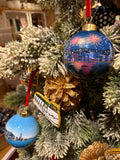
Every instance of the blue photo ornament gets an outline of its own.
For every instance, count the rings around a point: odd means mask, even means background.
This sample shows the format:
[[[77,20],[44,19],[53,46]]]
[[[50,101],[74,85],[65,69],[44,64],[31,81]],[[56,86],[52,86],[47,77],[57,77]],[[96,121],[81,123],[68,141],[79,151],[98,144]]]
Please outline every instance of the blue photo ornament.
[[[15,115],[9,119],[5,127],[5,138],[8,143],[14,147],[18,148],[22,148],[30,146],[36,139],[38,135],[39,131],[39,126],[36,119],[32,116],[31,115],[27,117],[23,117],[19,114],[17,114]]]
[[[104,73],[103,72],[107,73],[109,69],[113,58],[114,52],[113,46],[109,39],[103,34],[95,30],[91,31],[82,31],[76,34],[67,42],[64,52],[64,60],[65,64],[69,70],[70,69],[73,72],[79,76],[82,74],[85,75],[89,75],[97,72],[100,74]]]

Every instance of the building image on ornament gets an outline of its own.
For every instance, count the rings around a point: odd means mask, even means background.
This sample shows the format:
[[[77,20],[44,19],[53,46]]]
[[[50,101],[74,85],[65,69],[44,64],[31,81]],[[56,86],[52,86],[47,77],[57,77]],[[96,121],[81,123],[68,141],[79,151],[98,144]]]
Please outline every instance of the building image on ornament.
[[[39,131],[39,126],[35,118],[32,116],[31,115],[27,117],[21,117],[20,114],[17,114],[15,115],[9,119],[5,127],[5,138],[9,144],[17,148],[22,148],[27,147],[33,143],[36,139],[38,135]]]
[[[92,73],[92,74],[98,72],[102,75],[103,71],[107,72],[109,70],[111,62],[112,62],[114,52],[112,44],[106,36],[101,33],[97,31],[82,31],[73,36],[67,43],[64,52],[64,60],[66,67],[79,76],[79,75],[83,74],[84,75],[88,75]]]

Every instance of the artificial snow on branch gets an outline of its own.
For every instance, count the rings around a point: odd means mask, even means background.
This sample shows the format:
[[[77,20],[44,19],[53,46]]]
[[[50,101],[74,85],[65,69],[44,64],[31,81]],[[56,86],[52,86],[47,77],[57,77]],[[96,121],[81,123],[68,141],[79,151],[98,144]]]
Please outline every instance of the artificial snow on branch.
[[[67,71],[62,61],[61,61],[63,54],[63,43],[54,31],[53,28],[46,28],[48,27],[43,28],[42,26],[34,27],[36,26],[31,27],[27,26],[29,27],[23,28],[21,29],[20,34],[21,38],[21,42],[15,41],[9,42],[5,47],[5,48],[0,47],[0,73],[1,71],[0,77],[5,77],[3,78],[9,77],[13,78],[12,77],[16,76],[16,74],[24,72],[30,67],[33,66],[37,68],[41,67],[40,68],[40,73],[44,73],[44,75],[45,75],[49,74],[53,76],[57,76],[59,72],[63,73],[65,75]],[[60,68],[59,65],[62,65],[64,69],[64,73]]]
[[[69,115],[66,119],[66,129],[67,133],[65,134],[68,134],[70,143],[74,146],[75,149],[81,148],[82,147],[87,145],[85,144],[91,140],[91,132],[92,134],[90,127],[88,127],[89,125],[89,123],[84,114],[81,110],[80,113],[76,112],[72,115]]]
[[[63,158],[66,154],[67,156],[67,152],[69,148],[70,144],[68,140],[68,136],[63,133],[62,133],[54,127],[52,125],[42,114],[39,119],[40,125],[42,126],[41,131],[41,133],[36,142],[36,144],[35,148],[39,156],[46,157],[52,157],[53,155],[57,158]]]
[[[119,135],[120,131],[120,117],[119,119],[120,115],[119,114],[115,114],[115,115],[110,111],[111,112],[106,111],[105,113],[99,115],[99,128],[104,138],[105,138],[110,142],[108,143],[115,144],[119,144],[120,138],[120,133]]]
[[[118,29],[116,29],[118,28],[114,25],[110,26],[106,26],[99,30],[103,33],[103,34],[107,36],[112,43],[115,51],[116,53],[120,53],[120,30]]]
[[[81,31],[81,25],[80,25],[76,27],[74,26],[72,22],[68,20],[67,21],[63,21],[59,20],[61,21],[57,21],[54,27],[54,31],[57,33],[64,43],[65,46],[67,42],[75,33],[76,35],[76,33]]]
[[[41,132],[36,142],[35,147],[36,150],[38,154],[38,156],[42,156],[45,158],[54,156],[55,157],[59,159],[66,157],[69,151],[70,147],[74,148],[74,150],[81,150],[82,147],[86,146],[87,142],[91,141],[91,130],[89,126],[89,123],[82,111],[79,112],[81,113],[76,112],[67,116],[68,117],[63,118],[62,126],[58,129],[52,126],[52,124],[42,115],[40,115],[39,120],[39,121],[41,128]]]
[[[39,71],[40,69],[40,73],[41,71],[45,77],[48,75],[53,76],[55,79],[58,75],[59,77],[59,73],[63,73],[62,74],[64,77],[67,73],[67,70],[64,64],[62,59],[63,51],[63,46],[61,45],[56,45],[58,46],[51,47],[50,50],[48,50],[44,52],[43,51],[39,59],[38,60],[39,65],[40,63]]]
[[[119,53],[115,55],[114,58],[114,62],[113,66],[116,71],[119,71],[120,69],[120,53]]]
[[[109,75],[109,79],[110,81],[106,83],[106,86],[104,88],[104,94],[103,92],[104,102],[105,108],[113,112],[113,114],[117,114],[118,112],[120,115],[120,82],[119,84],[120,80],[120,73],[116,74],[114,74],[110,76]]]
[[[17,149],[17,151],[19,154],[19,158],[16,158],[16,160],[31,160],[31,156],[30,149],[28,148],[26,149]]]

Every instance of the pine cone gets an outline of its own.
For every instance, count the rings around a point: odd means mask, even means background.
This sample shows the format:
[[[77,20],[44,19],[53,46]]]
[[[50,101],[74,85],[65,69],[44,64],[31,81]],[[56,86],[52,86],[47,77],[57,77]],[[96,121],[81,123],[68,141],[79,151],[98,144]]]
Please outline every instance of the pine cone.
[[[106,159],[107,160],[120,160],[120,148],[110,148],[106,150],[104,154]]]
[[[83,151],[80,156],[80,160],[105,160],[104,153],[107,148],[108,150],[108,146],[109,147],[107,143],[94,142],[92,145],[88,146],[88,148],[83,150]]]
[[[55,79],[49,76],[46,79],[44,89],[44,95],[51,101],[56,103],[60,105],[61,109],[65,111],[73,109],[77,109],[75,108],[80,104],[82,93],[81,85],[79,81],[79,78],[74,75],[73,73],[69,72],[65,77],[61,74]]]

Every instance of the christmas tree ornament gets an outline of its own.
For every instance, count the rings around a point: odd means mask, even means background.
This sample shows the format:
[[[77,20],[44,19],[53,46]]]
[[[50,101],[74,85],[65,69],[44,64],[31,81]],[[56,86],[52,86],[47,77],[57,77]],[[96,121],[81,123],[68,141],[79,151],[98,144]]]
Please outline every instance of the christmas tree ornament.
[[[104,27],[105,26],[109,25],[109,26],[114,24],[115,22],[115,15],[111,10],[109,7],[102,6],[98,7],[98,8],[94,16],[93,17],[93,23],[94,23],[100,28]]]
[[[76,74],[80,76],[81,74],[86,75],[97,73],[99,73],[99,75],[108,72],[111,63],[113,58],[114,51],[112,43],[109,40],[105,35],[97,31],[96,30],[96,25],[92,24],[86,24],[82,27],[82,31],[76,34],[67,42],[64,52],[64,61],[68,69],[69,69]]]
[[[106,159],[107,160],[119,160],[120,158],[120,148],[110,148],[106,150],[104,154]]]
[[[20,114],[17,114],[10,118],[7,123],[5,129],[5,138],[9,144],[17,148],[22,148],[30,146],[36,139],[38,135],[39,131],[39,126],[36,120],[33,116],[29,115],[28,114],[27,110],[22,111]]]
[[[106,143],[102,143],[95,141],[92,145],[88,146],[88,148],[83,150],[80,156],[80,160],[105,160],[104,154],[105,150],[109,148],[109,145]]]
[[[120,117],[120,112],[116,111],[118,112],[114,112],[111,108],[111,111],[108,107],[108,110],[107,110],[102,114],[99,115],[99,128],[100,132],[107,141],[110,141],[117,145],[118,143],[119,145],[120,139],[120,120],[119,115]],[[113,96],[113,100],[114,102],[114,98]],[[111,95],[112,97],[112,92]],[[112,125],[115,124],[117,125]]]
[[[56,104],[51,102],[45,97],[40,93],[39,92],[35,92],[33,100],[33,102],[35,105],[46,117],[53,125],[59,128],[60,126],[61,121],[60,112],[60,106]]]
[[[82,95],[82,90],[81,85],[79,81],[79,77],[75,76],[74,75],[73,73],[69,72],[68,73],[65,77],[61,74],[55,79],[49,76],[46,79],[44,89],[44,93],[45,97],[46,97],[51,101],[58,104],[62,110],[67,111],[67,110],[76,109],[76,107],[80,104]]]
[[[28,70],[21,75],[21,83],[27,85],[29,84],[30,75],[31,75],[33,70],[35,70],[35,67],[29,67]],[[38,84],[38,76],[39,78],[38,72],[34,77],[33,81],[32,86],[37,86]]]
[[[26,106],[20,113],[15,115],[9,119],[5,127],[5,138],[9,144],[17,148],[22,148],[27,147],[33,143],[36,139],[38,135],[39,131],[39,126],[36,119],[32,116],[28,114],[30,113],[27,111],[27,107],[29,102],[30,92],[32,87],[32,83],[35,75],[38,70],[37,68],[36,70],[32,71],[32,73],[29,80],[28,90],[26,98],[25,105]]]

